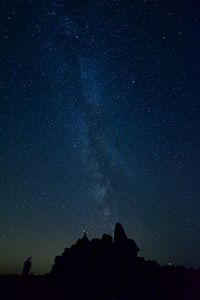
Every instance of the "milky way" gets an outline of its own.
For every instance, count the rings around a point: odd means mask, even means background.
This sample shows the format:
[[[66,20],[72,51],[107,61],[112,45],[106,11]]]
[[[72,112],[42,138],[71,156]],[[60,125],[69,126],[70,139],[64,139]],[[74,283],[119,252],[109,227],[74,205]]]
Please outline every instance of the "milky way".
[[[50,34],[44,44],[45,55],[49,50],[53,52],[48,59],[48,65],[51,65],[53,60],[53,67],[58,70],[57,78],[63,91],[62,102],[67,102],[71,100],[70,104],[72,128],[76,128],[75,134],[72,134],[74,141],[73,147],[76,151],[75,155],[77,155],[80,163],[79,169],[82,173],[83,178],[82,182],[87,188],[87,198],[96,202],[95,206],[96,210],[90,221],[94,227],[96,223],[101,224],[101,228],[109,226],[113,227],[117,220],[117,209],[113,208],[112,184],[107,171],[109,168],[113,171],[117,162],[114,156],[117,150],[105,125],[104,120],[106,113],[104,109],[102,96],[103,82],[102,74],[97,74],[101,67],[98,58],[92,59],[88,53],[92,50],[92,46],[87,40],[87,26],[84,21],[80,28],[73,19],[72,22],[72,17],[67,15],[61,16],[63,5],[58,4],[56,8],[46,14],[51,19],[50,23],[52,27]],[[69,100],[66,91],[70,91],[74,93]],[[77,80],[70,81],[71,77]],[[56,93],[58,93],[58,87],[56,87]],[[69,59],[69,51],[70,53],[70,62]],[[56,60],[54,56],[56,52]]]
[[[55,256],[81,236],[83,231],[87,231],[89,237],[99,236],[104,232],[111,233],[116,222],[121,222],[130,237],[136,240],[146,258],[154,259],[163,264],[170,262],[195,267],[199,266],[200,241],[199,234],[200,225],[199,178],[200,174],[199,141],[200,124],[199,119],[200,106],[199,95],[199,4],[194,1],[176,1],[172,3],[153,1],[124,1],[118,0],[74,1],[19,1],[2,1],[1,18],[0,92],[1,96],[0,124],[1,134],[0,181],[0,251],[0,265],[3,272],[19,272],[23,261],[32,254],[34,272],[45,272],[49,270]]]

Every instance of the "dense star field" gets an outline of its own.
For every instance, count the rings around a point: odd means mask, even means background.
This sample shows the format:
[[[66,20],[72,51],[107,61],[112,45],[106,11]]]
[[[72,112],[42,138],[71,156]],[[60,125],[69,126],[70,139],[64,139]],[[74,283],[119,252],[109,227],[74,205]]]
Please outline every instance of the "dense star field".
[[[103,232],[112,233],[116,221],[122,223],[130,237],[134,239],[142,250],[139,255],[156,260],[162,265],[170,263],[200,268],[200,138],[200,101],[199,97],[200,75],[200,46],[199,42],[200,26],[200,2],[191,0],[162,1],[132,0],[48,0],[2,0],[0,4],[0,137],[1,141],[0,160],[0,273],[21,272],[23,261],[32,255],[33,273],[49,272],[55,256],[72,243],[86,231],[89,238],[101,236]]]

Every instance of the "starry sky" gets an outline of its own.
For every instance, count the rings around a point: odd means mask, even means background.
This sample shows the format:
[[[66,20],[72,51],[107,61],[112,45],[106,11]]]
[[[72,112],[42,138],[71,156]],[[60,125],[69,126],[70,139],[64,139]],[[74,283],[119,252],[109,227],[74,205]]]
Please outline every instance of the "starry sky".
[[[200,2],[193,0],[160,1],[155,0],[8,0],[0,2],[0,206],[0,273],[21,272],[23,261],[32,255],[34,274],[43,273],[50,270],[54,257],[73,243],[87,230],[89,238],[100,237],[103,232],[112,233],[115,223],[119,221],[123,224],[128,235],[135,240],[141,250],[140,255],[164,265],[170,262],[196,268],[200,266],[200,138],[200,101],[199,97],[200,77]]]

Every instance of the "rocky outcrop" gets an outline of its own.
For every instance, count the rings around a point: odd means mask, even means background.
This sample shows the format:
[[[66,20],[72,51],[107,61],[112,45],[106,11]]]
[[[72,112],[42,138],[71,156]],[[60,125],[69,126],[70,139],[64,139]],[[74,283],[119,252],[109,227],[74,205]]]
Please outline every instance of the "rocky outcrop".
[[[59,276],[76,280],[80,278],[87,280],[102,279],[100,280],[111,282],[116,276],[116,274],[123,274],[123,271],[135,267],[140,260],[137,256],[139,249],[135,242],[128,238],[121,224],[117,223],[115,227],[114,236],[114,242],[112,236],[104,233],[101,239],[96,238],[89,241],[86,234],[73,245],[69,248],[65,249],[61,256],[57,256],[50,275]]]

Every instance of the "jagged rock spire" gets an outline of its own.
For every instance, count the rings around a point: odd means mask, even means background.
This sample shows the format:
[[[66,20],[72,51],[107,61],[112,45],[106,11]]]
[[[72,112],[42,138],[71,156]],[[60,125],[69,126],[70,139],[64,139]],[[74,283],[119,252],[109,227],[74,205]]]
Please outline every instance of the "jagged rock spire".
[[[126,241],[127,239],[127,237],[123,227],[120,223],[116,223],[115,227],[114,236],[114,242],[117,243],[122,243]]]
[[[84,240],[88,240],[87,235],[87,233],[85,231],[82,239]]]

